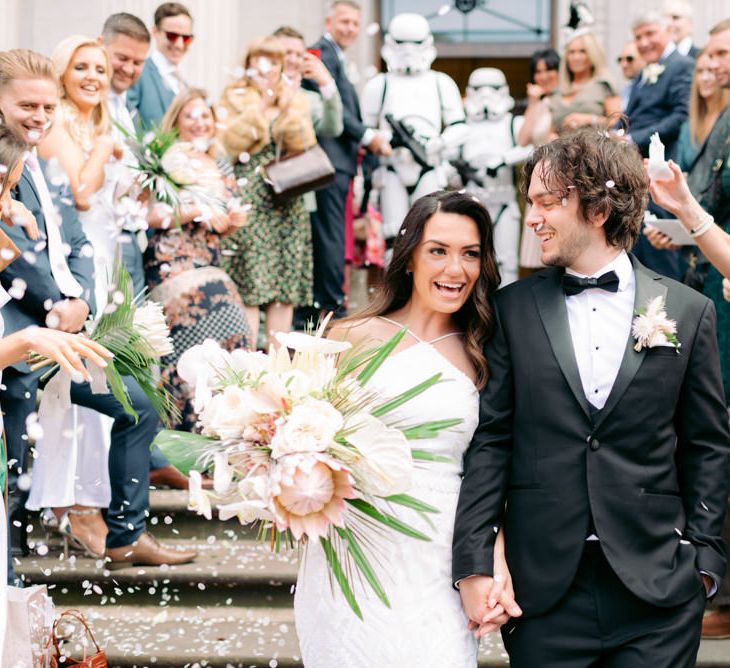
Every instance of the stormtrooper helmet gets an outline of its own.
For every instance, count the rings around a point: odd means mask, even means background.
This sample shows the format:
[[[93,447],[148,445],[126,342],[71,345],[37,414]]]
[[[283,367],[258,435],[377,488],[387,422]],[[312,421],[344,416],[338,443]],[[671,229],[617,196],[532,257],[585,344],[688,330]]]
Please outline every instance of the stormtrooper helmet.
[[[504,74],[501,70],[494,68],[478,68],[471,73],[468,82],[465,103],[465,112],[469,121],[494,120],[499,120],[514,107],[514,100],[510,95],[509,88]]]
[[[381,54],[388,66],[389,71],[408,75],[412,75],[429,70],[436,56],[436,50],[433,44],[433,37],[427,20],[421,15],[409,13],[404,13],[395,16],[391,21],[385,36]]]

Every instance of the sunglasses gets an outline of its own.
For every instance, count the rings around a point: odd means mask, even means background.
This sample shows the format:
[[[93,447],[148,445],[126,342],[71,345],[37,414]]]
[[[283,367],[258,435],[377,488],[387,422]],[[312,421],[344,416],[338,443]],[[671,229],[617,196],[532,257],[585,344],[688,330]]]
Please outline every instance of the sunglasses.
[[[191,34],[183,34],[175,32],[169,31],[163,31],[168,41],[172,43],[176,42],[177,40],[181,38],[185,46],[188,46],[192,41],[195,35]]]
[[[623,62],[632,63],[635,59],[635,57],[631,55],[627,55],[629,56],[619,56],[617,59],[617,63],[620,64]]]

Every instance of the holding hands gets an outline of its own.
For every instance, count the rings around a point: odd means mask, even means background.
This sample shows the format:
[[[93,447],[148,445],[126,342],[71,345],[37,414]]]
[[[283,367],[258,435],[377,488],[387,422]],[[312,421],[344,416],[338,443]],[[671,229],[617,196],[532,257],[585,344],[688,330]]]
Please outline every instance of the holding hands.
[[[523,613],[515,600],[511,577],[506,561],[504,550],[504,536],[501,530],[497,537],[494,550],[494,556],[493,577],[477,575],[463,579],[459,584],[459,590],[463,608],[469,620],[469,629],[474,631],[476,637],[480,638],[488,633],[496,631],[513,617],[518,617]]]

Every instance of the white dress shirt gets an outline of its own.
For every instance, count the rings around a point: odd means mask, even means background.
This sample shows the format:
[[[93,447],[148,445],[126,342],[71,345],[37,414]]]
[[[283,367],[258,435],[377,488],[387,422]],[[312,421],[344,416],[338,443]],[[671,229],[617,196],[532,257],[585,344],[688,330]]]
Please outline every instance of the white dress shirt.
[[[54,279],[60,291],[67,297],[77,298],[82,296],[83,289],[71,272],[66,259],[66,254],[59,227],[63,221],[54,204],[34,149],[26,154],[26,163],[40,201],[46,228],[47,247],[51,272]]]
[[[676,46],[676,50],[683,56],[687,56],[693,45],[692,38],[691,36],[687,36],[680,41]]]
[[[150,57],[157,68],[166,87],[172,91],[175,95],[179,94],[184,86],[184,81],[177,66],[172,63],[157,49],[152,49]]]
[[[116,93],[110,89],[108,96],[108,107],[110,114],[115,122],[123,127],[128,133],[134,137],[136,133],[132,115],[127,106],[127,91],[120,93]],[[116,140],[124,145],[126,139],[117,127],[113,125],[112,132]]]
[[[619,371],[630,333],[634,314],[635,278],[632,264],[626,252],[622,251],[615,259],[591,276],[596,278],[609,271],[615,271],[619,280],[619,287],[616,293],[597,288],[589,288],[578,294],[565,297],[573,347],[585,396],[595,408],[602,409],[605,405]],[[587,277],[567,268],[566,273],[582,277]]]

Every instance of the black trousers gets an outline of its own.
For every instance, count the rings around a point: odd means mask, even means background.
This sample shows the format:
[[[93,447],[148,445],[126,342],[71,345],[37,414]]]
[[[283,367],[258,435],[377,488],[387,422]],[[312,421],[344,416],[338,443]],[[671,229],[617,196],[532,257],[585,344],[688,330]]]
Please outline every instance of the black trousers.
[[[314,306],[316,310],[336,311],[344,302],[345,247],[345,203],[351,179],[350,175],[337,171],[334,182],[327,187],[316,192],[317,211],[311,214],[313,253],[313,267],[314,283],[313,288]]]
[[[698,590],[694,597],[678,607],[661,608],[645,603],[625,587],[607,562],[598,542],[587,542],[576,577],[565,597],[549,612],[532,618],[512,620],[502,628],[502,635],[512,668],[694,668],[699,645],[701,624],[705,603],[705,591],[698,573]]]

